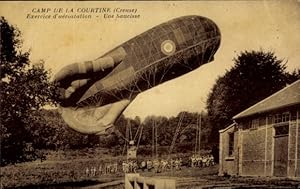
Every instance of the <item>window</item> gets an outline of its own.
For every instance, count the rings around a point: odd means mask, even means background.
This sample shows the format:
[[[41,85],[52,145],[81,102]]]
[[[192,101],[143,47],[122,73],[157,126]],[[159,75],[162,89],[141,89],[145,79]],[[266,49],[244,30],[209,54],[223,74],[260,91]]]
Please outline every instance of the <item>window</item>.
[[[285,126],[281,126],[275,127],[275,136],[286,135],[288,135],[289,131],[289,125],[283,125]]]
[[[274,123],[279,123],[286,122],[290,121],[290,114],[289,112],[285,112],[283,113],[275,114],[274,117]]]
[[[259,127],[259,119],[257,118],[258,119],[253,119],[251,123],[251,128],[254,129]]]
[[[267,120],[268,124],[273,124],[274,122],[274,118],[272,114],[270,114],[269,116],[268,114]]]
[[[263,116],[259,118],[259,126],[263,126],[266,125],[266,118],[267,117]]]
[[[234,133],[230,133],[228,134],[229,136],[229,145],[228,156],[232,156],[233,155],[234,147]]]
[[[297,112],[298,111],[294,110],[290,112],[290,119],[291,121],[295,121],[297,118]]]
[[[282,122],[282,118],[281,114],[277,114],[273,117],[275,117],[274,120],[275,123],[279,123]]]
[[[284,112],[282,115],[282,122],[288,122],[290,119],[290,113],[288,112]]]

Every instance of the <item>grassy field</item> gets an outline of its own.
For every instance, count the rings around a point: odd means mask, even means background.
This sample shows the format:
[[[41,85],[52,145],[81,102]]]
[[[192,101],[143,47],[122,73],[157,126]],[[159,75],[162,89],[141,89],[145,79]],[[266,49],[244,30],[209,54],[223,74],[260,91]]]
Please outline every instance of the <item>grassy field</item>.
[[[86,181],[91,182],[96,181],[101,182],[105,182],[124,178],[121,165],[123,160],[127,160],[125,156],[114,156],[114,151],[110,149],[101,149],[98,148],[94,149],[73,150],[61,151],[52,151],[46,152],[46,160],[42,161],[40,160],[1,167],[1,171],[0,175],[2,188],[11,188],[31,185],[50,184],[55,184],[76,182],[80,183]],[[108,165],[114,163],[118,163],[118,171],[115,173],[100,173],[98,168],[102,166],[102,170],[104,169],[103,165]],[[95,175],[87,174],[87,169],[90,170],[94,167],[97,171]],[[150,157],[137,157],[140,158],[152,158]]]
[[[113,181],[119,181],[125,179],[120,167],[117,173],[100,174],[98,172],[94,175],[87,174],[86,169],[94,167],[97,168],[101,165],[105,164],[109,164],[113,162],[117,162],[121,163],[126,158],[122,156],[112,156],[110,151],[106,149],[84,149],[86,150],[70,151],[48,152],[47,159],[41,163],[40,159],[36,161],[1,167],[1,188],[13,188],[25,186],[29,188],[34,185],[40,185],[68,183],[68,185],[79,185],[92,184],[96,182],[103,183]],[[217,177],[218,167],[216,164],[215,166],[203,168],[186,168],[159,173],[149,172],[139,172],[143,176],[170,178],[176,179],[177,187],[183,189],[199,187],[200,186],[206,188],[213,188],[217,187],[221,188],[225,187],[240,188],[292,188],[296,188],[300,187],[299,181],[286,179],[274,178],[252,177]],[[123,185],[118,185],[118,188],[123,188]],[[107,188],[117,188],[115,186]]]
[[[1,168],[1,182],[2,188],[7,188],[25,186],[29,185],[50,184],[57,184],[61,183],[72,182],[93,181],[100,176],[98,175],[93,176],[86,174],[86,169],[94,167],[98,168],[102,164],[121,161],[124,157],[118,156],[113,157],[107,150],[100,149],[85,149],[85,150],[48,152],[46,160],[44,161],[37,160],[33,162],[29,162],[13,165],[9,165]],[[107,174],[101,176],[103,182],[111,180],[112,175]],[[123,174],[114,174],[113,177],[123,177]]]

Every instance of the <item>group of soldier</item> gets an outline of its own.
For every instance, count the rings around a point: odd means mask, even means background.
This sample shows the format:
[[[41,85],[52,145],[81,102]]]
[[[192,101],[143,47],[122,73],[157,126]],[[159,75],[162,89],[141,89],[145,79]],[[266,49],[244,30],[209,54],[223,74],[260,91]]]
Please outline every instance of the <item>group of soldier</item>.
[[[90,167],[86,167],[85,174],[86,172],[86,176],[94,177],[94,176],[106,174],[111,174],[118,173],[120,171],[119,168],[118,163],[103,163],[105,164],[100,164],[98,167],[94,166]]]
[[[181,167],[199,167],[199,168],[212,166],[215,165],[214,157],[211,155],[192,155],[187,161],[183,161],[182,158],[168,159],[154,159],[152,160],[150,159],[142,161],[139,164],[136,160],[132,160],[124,161],[122,164],[122,169],[124,173],[132,173],[137,172],[138,169],[142,171],[149,171],[147,172],[153,171],[157,173],[163,172],[169,170],[179,170],[183,168]]]
[[[177,170],[181,169],[182,163],[182,158],[178,158],[176,159],[172,159],[168,160],[162,159],[156,159],[150,160],[150,159],[142,161],[139,164],[136,160],[132,160],[124,161],[122,164],[123,172],[126,173],[130,173],[137,172],[138,168],[139,169],[143,171],[149,171],[147,172],[153,171],[156,173],[163,172],[167,170],[173,169]]]
[[[211,155],[202,155],[204,156],[198,155],[193,155],[190,157],[191,167],[207,167],[211,166],[215,164],[214,157]]]
[[[157,159],[157,158],[139,161],[135,160],[137,159],[126,160],[122,162],[117,162],[103,163],[98,166],[88,167],[86,168],[85,172],[87,176],[94,176],[106,174],[113,174],[122,172],[125,173],[135,173],[139,171],[145,171],[158,173],[163,172],[170,170],[179,170],[183,167],[193,167],[193,168],[197,167],[199,168],[211,166],[215,164],[213,155],[192,155],[191,157],[182,159],[183,158],[167,159]]]

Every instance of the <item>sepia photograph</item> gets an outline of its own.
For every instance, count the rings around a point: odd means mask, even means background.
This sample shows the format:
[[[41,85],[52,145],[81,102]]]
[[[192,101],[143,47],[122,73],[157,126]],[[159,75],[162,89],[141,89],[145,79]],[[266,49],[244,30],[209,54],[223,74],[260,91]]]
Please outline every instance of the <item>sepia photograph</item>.
[[[300,0],[256,1],[203,0],[199,1],[0,1],[0,27],[1,31],[0,60],[0,145],[0,189],[189,189],[300,188]]]

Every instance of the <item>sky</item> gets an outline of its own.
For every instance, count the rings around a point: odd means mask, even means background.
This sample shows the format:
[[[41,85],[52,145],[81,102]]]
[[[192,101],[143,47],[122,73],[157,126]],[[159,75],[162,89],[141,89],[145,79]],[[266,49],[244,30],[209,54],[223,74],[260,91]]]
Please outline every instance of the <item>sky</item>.
[[[41,59],[45,61],[45,67],[51,70],[53,75],[66,65],[73,63],[96,59],[108,51],[137,35],[161,23],[177,17],[188,15],[198,15],[210,18],[219,26],[222,35],[220,49],[216,52],[214,61],[176,79],[169,81],[140,94],[124,112],[125,116],[133,117],[138,116],[144,118],[149,115],[176,116],[180,111],[199,112],[205,110],[207,97],[216,79],[224,74],[234,64],[233,59],[242,51],[263,49],[267,51],[274,51],[278,58],[287,60],[287,70],[291,71],[300,67],[300,1],[292,1],[173,1],[159,1],[145,2],[141,1],[113,2],[80,1],[58,2],[0,2],[0,15],[5,17],[9,23],[17,26],[22,33],[22,37],[24,41],[23,49],[31,52],[30,58],[33,64]],[[31,18],[31,16],[54,16],[60,8],[64,11],[58,15],[67,14],[66,10],[74,10],[78,16],[87,8],[95,8],[136,10],[136,14],[139,18],[124,19],[104,18],[104,13],[91,13],[91,19],[77,19]],[[45,9],[50,11],[46,13]]]

